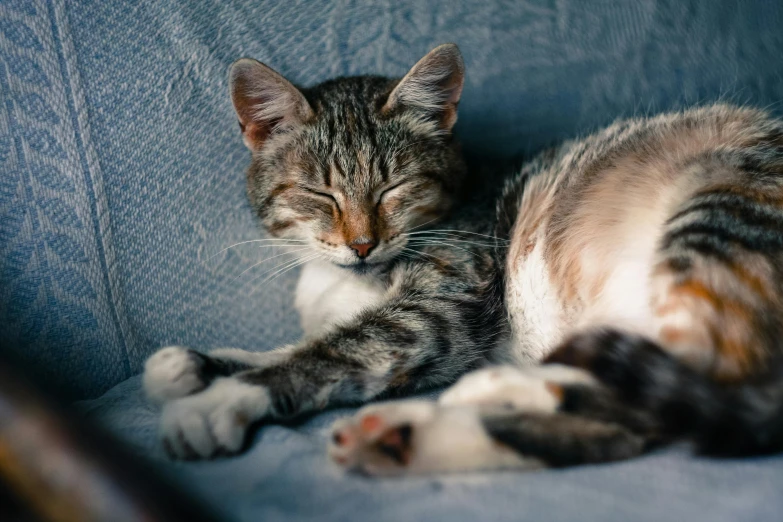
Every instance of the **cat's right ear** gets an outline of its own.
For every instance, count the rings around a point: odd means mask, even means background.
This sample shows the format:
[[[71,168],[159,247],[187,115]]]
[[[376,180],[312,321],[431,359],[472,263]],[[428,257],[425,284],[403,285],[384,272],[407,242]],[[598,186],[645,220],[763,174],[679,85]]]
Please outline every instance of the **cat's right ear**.
[[[457,107],[459,103],[464,83],[464,63],[460,52],[456,44],[444,44],[435,48],[413,66],[392,91],[382,109],[383,112],[388,113],[398,110],[410,109],[420,112],[436,122],[441,130],[450,131],[457,119]]]
[[[278,129],[287,128],[303,123],[311,119],[314,113],[304,96],[298,89],[282,76],[267,66],[253,59],[244,58],[237,61],[231,66],[229,83],[232,100],[243,135],[244,144],[252,151],[260,150],[267,138]]]

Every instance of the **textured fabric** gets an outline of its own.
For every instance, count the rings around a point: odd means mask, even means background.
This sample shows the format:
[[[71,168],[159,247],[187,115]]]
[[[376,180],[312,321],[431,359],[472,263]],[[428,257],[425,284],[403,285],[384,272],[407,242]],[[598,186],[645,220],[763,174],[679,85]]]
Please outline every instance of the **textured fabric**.
[[[155,439],[158,412],[141,399],[139,377],[133,377],[99,399],[81,404],[90,417],[104,422],[138,451],[155,457],[165,469],[183,478],[194,491],[226,514],[227,521],[308,521],[328,522],[357,521],[389,522],[426,520],[481,521],[648,522],[702,520],[713,522],[779,521],[783,510],[783,456],[763,459],[711,460],[692,457],[684,448],[671,449],[624,463],[528,473],[515,472],[381,480],[345,474],[328,460],[325,451],[330,423],[348,411],[327,412],[296,426],[265,426],[258,432],[248,453],[236,458],[200,463],[173,463],[165,459]]]
[[[114,0],[2,0],[0,10],[0,339],[16,341],[22,355],[75,397],[94,396],[140,370],[144,358],[161,345],[176,343],[204,349],[222,345],[265,350],[296,339],[299,331],[292,309],[293,272],[263,283],[280,258],[241,273],[271,252],[248,243],[210,257],[233,243],[257,237],[256,225],[245,199],[243,170],[248,161],[227,95],[226,72],[233,59],[245,55],[264,60],[297,83],[308,84],[339,75],[370,73],[400,75],[437,43],[456,41],[464,51],[467,75],[458,130],[470,153],[500,157],[535,151],[556,140],[587,131],[620,116],[723,98],[765,106],[778,103],[783,92],[783,3],[772,1],[542,1],[495,2],[394,0],[389,2],[237,0],[164,0],[129,2]]]
[[[140,370],[144,358],[160,345],[175,343],[204,348],[225,345],[264,350],[298,338],[297,322],[291,310],[294,273],[262,283],[277,260],[241,273],[268,253],[248,244],[214,255],[228,245],[258,236],[244,193],[243,170],[248,161],[226,93],[226,70],[235,58],[245,55],[264,60],[294,81],[305,85],[337,75],[367,73],[399,75],[436,44],[454,40],[464,52],[468,72],[458,129],[468,152],[501,157],[533,152],[554,141],[592,129],[622,115],[651,112],[721,97],[779,109],[783,86],[783,3],[775,1],[537,1],[399,0],[375,3],[354,1],[190,0],[121,1],[1,0],[0,17],[0,340],[16,342],[22,355],[75,397],[92,397]],[[778,520],[782,509],[783,461],[779,458],[721,462],[694,459],[672,451],[617,465],[530,474],[505,474],[379,482],[343,476],[324,459],[326,428],[337,413],[319,415],[299,427],[264,427],[248,455],[216,462],[167,465],[237,520],[619,520]],[[84,407],[144,452],[159,455],[153,440],[157,413],[143,403],[135,377]]]

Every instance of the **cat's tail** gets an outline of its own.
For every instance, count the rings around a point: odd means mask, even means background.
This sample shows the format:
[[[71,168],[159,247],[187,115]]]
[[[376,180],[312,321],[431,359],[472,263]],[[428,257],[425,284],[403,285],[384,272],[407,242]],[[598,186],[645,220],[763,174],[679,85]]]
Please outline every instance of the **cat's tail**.
[[[654,422],[657,431],[666,438],[690,438],[694,440],[698,452],[718,456],[737,456],[783,452],[783,358],[771,361],[764,372],[738,384],[721,384],[694,371],[648,339],[617,331],[607,330],[580,335],[564,344],[545,361],[580,367],[588,371],[609,388],[630,408],[645,412]]]

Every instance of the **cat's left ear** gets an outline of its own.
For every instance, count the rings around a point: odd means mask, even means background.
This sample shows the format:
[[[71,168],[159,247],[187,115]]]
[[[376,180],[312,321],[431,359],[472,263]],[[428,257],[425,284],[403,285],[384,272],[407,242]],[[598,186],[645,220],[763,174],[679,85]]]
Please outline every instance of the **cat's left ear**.
[[[458,47],[454,44],[444,44],[435,48],[413,66],[392,91],[382,110],[385,113],[408,109],[423,112],[429,117],[435,119],[441,129],[450,131],[457,120],[457,108],[461,95],[464,82],[464,63]]]
[[[314,113],[304,96],[297,88],[282,76],[264,64],[253,59],[243,58],[233,64],[230,71],[230,90],[232,99],[246,146],[252,151],[259,150],[267,139],[276,131],[305,123],[313,117]]]

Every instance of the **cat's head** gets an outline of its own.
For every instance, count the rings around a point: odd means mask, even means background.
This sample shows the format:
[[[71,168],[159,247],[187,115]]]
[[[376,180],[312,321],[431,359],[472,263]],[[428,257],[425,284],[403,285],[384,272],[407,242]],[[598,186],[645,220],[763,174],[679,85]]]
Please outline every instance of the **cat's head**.
[[[252,153],[252,162],[247,174],[249,199],[272,236],[306,241],[309,248],[335,264],[361,270],[382,265],[400,254],[407,243],[406,231],[438,219],[449,211],[465,175],[465,165],[451,132],[457,118],[457,107],[463,86],[464,68],[460,52],[454,44],[438,46],[418,62],[401,80],[367,76],[335,79],[307,89],[299,89],[266,65],[251,59],[242,59],[233,64],[230,75],[231,93],[245,143]]]

